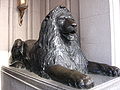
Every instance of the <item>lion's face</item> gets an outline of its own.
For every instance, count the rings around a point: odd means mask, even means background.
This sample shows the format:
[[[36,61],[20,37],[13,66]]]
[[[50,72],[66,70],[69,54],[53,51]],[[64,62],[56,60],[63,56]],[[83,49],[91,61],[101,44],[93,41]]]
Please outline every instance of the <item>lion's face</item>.
[[[67,39],[70,40],[72,40],[74,35],[72,35],[76,33],[76,29],[77,25],[75,22],[75,21],[71,15],[59,15],[61,16],[57,17],[57,24],[60,29],[61,34]]]

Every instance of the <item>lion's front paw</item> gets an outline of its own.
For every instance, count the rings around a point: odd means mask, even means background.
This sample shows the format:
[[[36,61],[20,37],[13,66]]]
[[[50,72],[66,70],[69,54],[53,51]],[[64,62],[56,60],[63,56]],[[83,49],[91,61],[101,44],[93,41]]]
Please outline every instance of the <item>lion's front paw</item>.
[[[68,69],[62,66],[58,65],[54,65],[52,66],[51,66],[47,68],[46,69],[46,73],[54,80],[58,81],[67,85],[70,86],[77,88],[92,88],[94,85],[94,83],[92,79],[88,76],[79,72],[76,70],[74,70]]]
[[[118,67],[106,65],[104,65],[104,64],[100,66],[103,72],[103,74],[110,76],[116,77],[114,76],[120,76],[120,69]]]
[[[70,78],[68,84],[69,82],[69,86],[72,86],[78,88],[92,88],[94,86],[94,82],[93,81],[90,77],[84,74],[74,71],[73,72],[72,74],[71,72]]]

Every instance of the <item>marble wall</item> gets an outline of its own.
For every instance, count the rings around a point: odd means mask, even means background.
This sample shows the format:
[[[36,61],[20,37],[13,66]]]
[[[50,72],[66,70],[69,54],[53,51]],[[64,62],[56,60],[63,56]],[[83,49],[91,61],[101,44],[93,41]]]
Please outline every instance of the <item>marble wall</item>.
[[[0,50],[7,50],[8,48],[8,0],[0,0]]]
[[[104,63],[111,64],[111,36],[110,19],[110,15],[109,4],[109,0],[80,0],[80,32],[81,42],[81,46],[85,54],[89,60],[100,62]]]

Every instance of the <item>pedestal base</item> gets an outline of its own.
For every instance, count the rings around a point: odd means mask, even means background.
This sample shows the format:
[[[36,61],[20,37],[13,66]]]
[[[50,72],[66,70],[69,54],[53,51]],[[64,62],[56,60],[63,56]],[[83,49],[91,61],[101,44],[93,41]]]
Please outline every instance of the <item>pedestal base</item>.
[[[39,76],[26,70],[21,69],[13,68],[2,67],[1,74],[2,85],[0,86],[2,86],[2,90],[78,90],[78,89],[70,87],[55,81],[42,78]],[[98,75],[89,74],[93,79],[95,83],[95,87],[94,87],[88,90],[120,90],[120,77],[116,78],[106,76]]]

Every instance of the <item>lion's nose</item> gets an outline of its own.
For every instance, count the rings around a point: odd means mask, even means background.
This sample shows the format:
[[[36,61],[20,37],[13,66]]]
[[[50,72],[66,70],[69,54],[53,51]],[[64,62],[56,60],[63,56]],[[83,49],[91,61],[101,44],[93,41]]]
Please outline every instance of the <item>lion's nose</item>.
[[[77,24],[76,23],[72,23],[71,27],[72,26],[73,27],[77,27]]]

